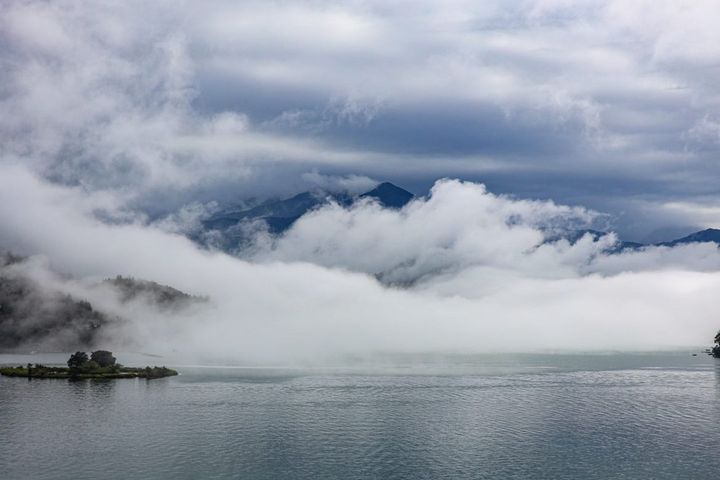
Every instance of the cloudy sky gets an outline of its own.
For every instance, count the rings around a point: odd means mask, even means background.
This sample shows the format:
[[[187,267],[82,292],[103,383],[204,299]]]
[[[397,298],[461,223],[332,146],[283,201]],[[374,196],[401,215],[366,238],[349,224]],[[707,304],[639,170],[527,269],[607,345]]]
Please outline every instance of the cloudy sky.
[[[335,176],[357,175],[394,182],[423,195],[436,179],[447,177],[483,182],[490,191],[584,206],[613,215],[613,228],[630,240],[658,240],[699,227],[720,226],[718,195],[720,131],[720,32],[717,28],[720,4],[712,0],[586,1],[582,0],[337,2],[309,1],[98,2],[12,0],[4,3],[0,26],[0,133],[3,162],[25,164],[50,181],[124,194],[128,205],[157,215],[192,202],[289,195],[308,187],[307,173]]]
[[[123,273],[161,282],[213,298],[213,312],[189,316],[186,325],[215,328],[178,328],[177,318],[142,324],[176,332],[178,345],[214,344],[227,356],[239,348],[259,356],[288,352],[307,354],[332,346],[338,353],[374,349],[419,350],[430,348],[505,349],[517,347],[520,332],[538,348],[644,348],[700,344],[715,329],[712,298],[720,284],[720,256],[715,245],[703,244],[608,254],[615,240],[659,241],[720,224],[720,28],[720,3],[709,0],[346,1],[141,1],[7,0],[0,9],[0,248],[37,256],[30,273],[41,281],[115,308],[87,288],[99,278]],[[366,201],[348,208],[332,204],[303,217],[283,236],[260,232],[243,260],[199,248],[177,233],[216,206],[285,197],[315,187],[363,191],[379,181],[391,181],[423,197],[397,212]],[[548,242],[548,230],[599,226],[615,233],[599,239]]]

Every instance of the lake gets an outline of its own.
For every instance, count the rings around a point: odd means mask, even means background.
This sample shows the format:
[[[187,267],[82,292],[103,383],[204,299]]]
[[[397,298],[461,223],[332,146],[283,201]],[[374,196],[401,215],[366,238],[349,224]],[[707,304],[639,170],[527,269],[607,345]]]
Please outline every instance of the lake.
[[[0,479],[262,479],[655,479],[716,478],[720,473],[720,360],[687,352],[664,353],[569,355],[478,355],[388,356],[345,363],[331,368],[251,368],[191,366],[167,363],[181,372],[181,376],[156,380],[68,381],[0,377]],[[0,355],[0,364],[61,363],[68,355],[51,356]],[[133,357],[136,364],[160,364],[164,359]]]

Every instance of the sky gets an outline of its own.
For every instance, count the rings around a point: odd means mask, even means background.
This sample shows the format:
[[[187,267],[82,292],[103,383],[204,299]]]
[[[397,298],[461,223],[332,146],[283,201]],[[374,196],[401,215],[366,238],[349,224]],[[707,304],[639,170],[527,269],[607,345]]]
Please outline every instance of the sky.
[[[34,256],[29,273],[49,288],[73,292],[120,314],[120,306],[92,288],[93,281],[120,273],[156,281],[212,298],[211,310],[171,319],[138,304],[133,328],[175,333],[163,344],[148,344],[149,352],[180,348],[207,356],[209,344],[226,359],[240,351],[257,361],[382,350],[624,349],[698,345],[715,330],[712,296],[720,283],[720,256],[715,245],[702,244],[610,254],[617,239],[653,242],[720,225],[720,81],[720,2],[700,0],[338,1],[141,1],[7,0],[0,9],[0,248]],[[275,236],[256,224],[251,245],[241,258],[199,248],[182,235],[222,205],[249,205],[315,188],[359,192],[388,180],[420,196],[401,210],[387,210],[369,200],[350,206],[328,205],[301,218],[285,235]],[[549,232],[594,227],[613,233],[572,243],[548,239]]]
[[[574,1],[552,0],[498,1],[331,2],[315,1],[100,2],[11,0],[4,3],[0,29],[0,133],[3,162],[26,165],[53,182],[124,194],[129,208],[153,215],[167,214],[195,201],[231,201],[286,196],[311,187],[307,173],[342,178],[351,175],[391,181],[424,195],[438,178],[456,178],[484,183],[493,192],[587,207],[613,215],[612,227],[628,240],[665,240],[700,227],[720,226],[717,182],[720,139],[720,35],[716,27],[720,6],[716,1]]]

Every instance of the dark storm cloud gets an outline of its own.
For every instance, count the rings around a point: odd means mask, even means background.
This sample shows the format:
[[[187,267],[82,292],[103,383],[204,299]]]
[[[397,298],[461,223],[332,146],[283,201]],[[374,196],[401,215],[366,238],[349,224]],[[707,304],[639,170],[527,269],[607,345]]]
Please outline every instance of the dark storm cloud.
[[[304,118],[306,123],[301,126],[316,134],[329,144],[335,144],[338,148],[347,147],[359,150],[383,153],[414,155],[415,162],[422,163],[425,158],[433,159],[438,156],[524,156],[539,159],[560,154],[566,155],[573,152],[576,138],[582,134],[583,124],[569,122],[561,127],[545,124],[537,118],[510,119],[499,106],[488,104],[468,104],[452,100],[432,103],[419,101],[413,104],[399,105],[385,105],[379,108],[367,122],[329,121],[326,112],[305,112]],[[288,127],[299,128],[291,123]]]

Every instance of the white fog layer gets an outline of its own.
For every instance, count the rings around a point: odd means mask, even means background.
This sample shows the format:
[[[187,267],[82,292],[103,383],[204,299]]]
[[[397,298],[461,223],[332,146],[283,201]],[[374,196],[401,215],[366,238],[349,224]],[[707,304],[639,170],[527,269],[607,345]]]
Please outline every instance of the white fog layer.
[[[707,344],[718,327],[717,296],[720,285],[720,254],[714,241],[657,246],[694,232],[719,226],[720,83],[716,81],[720,54],[720,3],[713,1],[638,0],[416,1],[156,1],[5,0],[0,8],[0,250],[30,257],[27,261],[2,267],[13,295],[25,284],[35,299],[46,298],[106,322],[96,329],[101,346],[242,362],[289,362],[386,352],[463,352],[693,348]],[[219,211],[239,212],[305,194],[309,207],[272,219],[238,220],[236,244],[222,246],[207,222]],[[170,287],[208,300],[171,312],[140,297],[124,301],[103,280],[120,276]],[[410,202],[394,209],[362,194],[386,182],[402,187]],[[332,201],[311,203],[332,192]]]
[[[115,342],[128,340],[140,351],[183,354],[192,358],[263,362],[320,360],[346,354],[440,351],[476,352],[566,350],[649,349],[702,345],[717,325],[713,307],[720,282],[717,247],[707,244],[670,248],[656,247],[617,256],[603,253],[612,235],[595,242],[587,236],[572,246],[565,241],[543,244],[542,226],[552,222],[588,220],[591,212],[542,202],[517,201],[488,194],[482,186],[451,181],[439,182],[429,200],[416,200],[400,211],[386,211],[369,202],[347,210],[334,206],[314,212],[291,229],[267,255],[278,258],[251,262],[199,249],[189,240],[136,222],[109,225],[94,218],[92,207],[104,201],[80,190],[50,185],[20,168],[4,168],[0,177],[0,243],[20,253],[42,254],[31,273],[41,284],[64,289],[127,317],[130,323],[111,335]],[[151,279],[210,299],[207,304],[169,315],[137,301],[122,313],[106,292],[90,287],[91,281],[119,274]],[[421,281],[408,288],[388,288],[367,273],[385,268],[401,275],[422,273]],[[48,269],[71,275],[71,279],[50,275]],[[407,270],[397,269],[397,264],[408,264]]]

